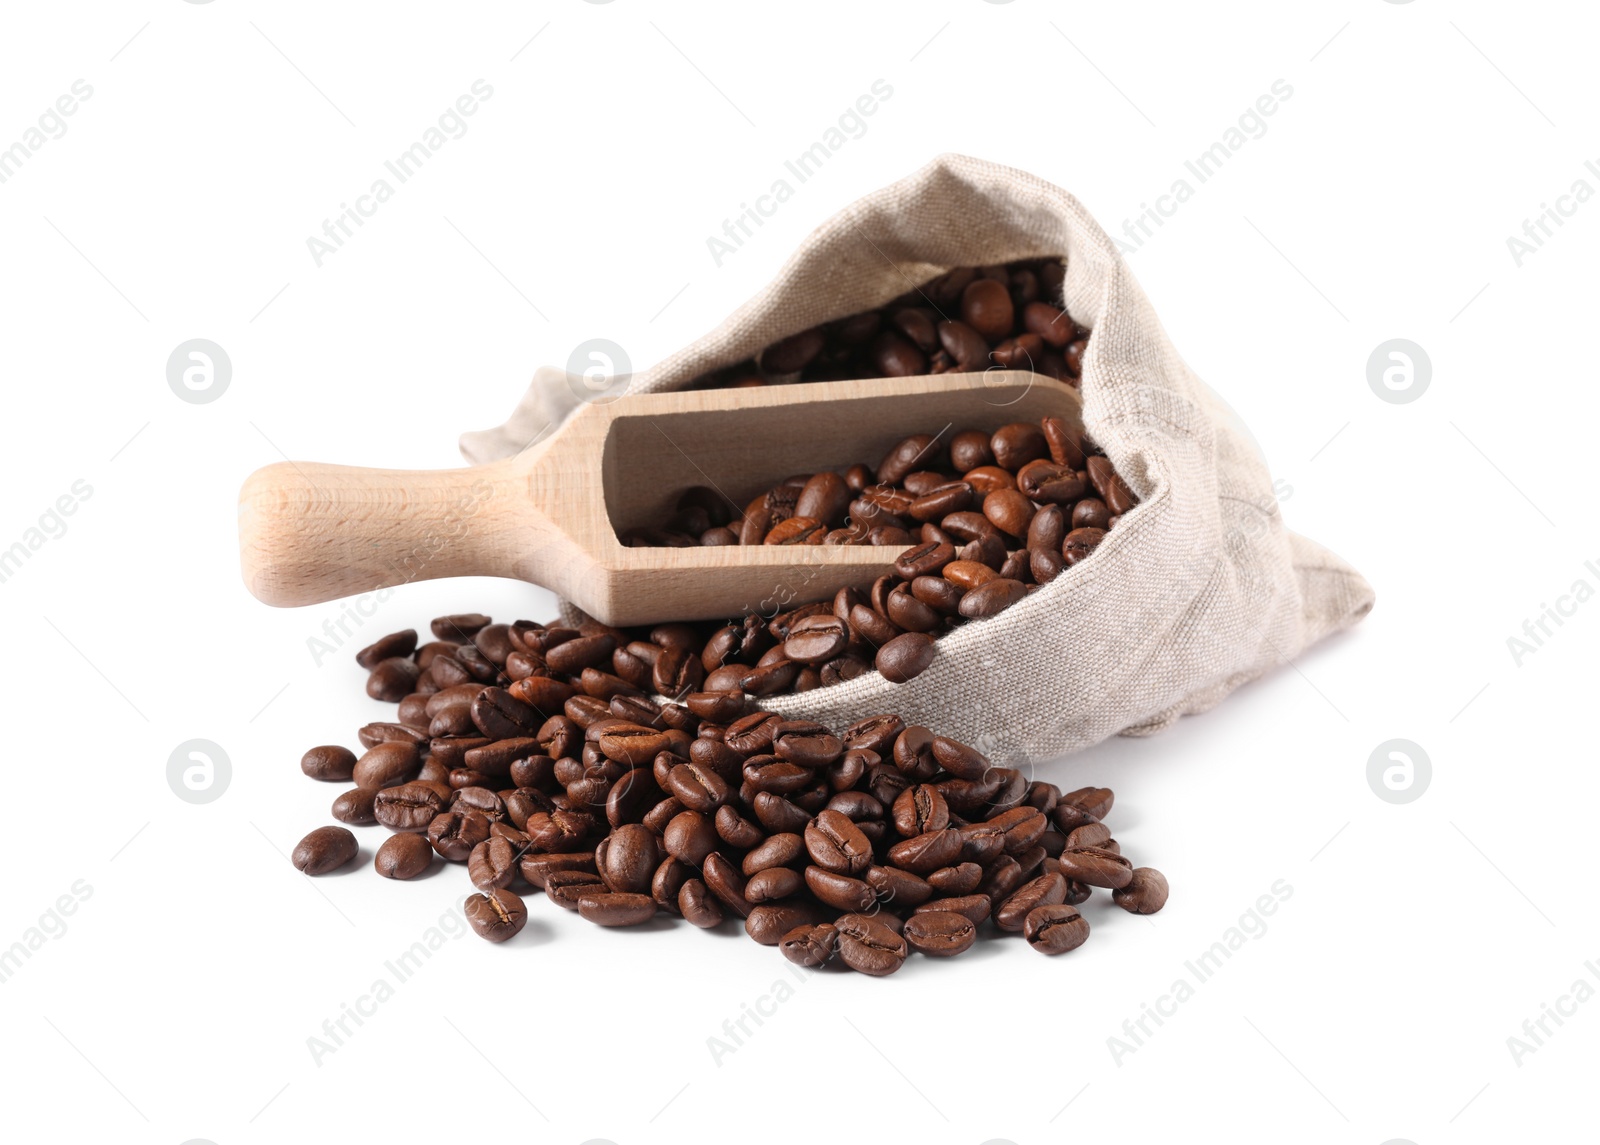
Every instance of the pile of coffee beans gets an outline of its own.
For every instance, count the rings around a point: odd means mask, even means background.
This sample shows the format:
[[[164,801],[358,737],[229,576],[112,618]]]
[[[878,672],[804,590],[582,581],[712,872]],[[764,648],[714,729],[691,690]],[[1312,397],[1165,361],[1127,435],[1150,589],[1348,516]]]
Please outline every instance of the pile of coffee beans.
[[[909,291],[882,307],[808,329],[768,346],[756,357],[694,380],[690,389],[982,371],[993,366],[1037,372],[1076,385],[1089,332],[1052,301],[1061,297],[1065,266],[1060,259],[1027,259],[1004,265],[958,268]]]
[[[424,646],[413,629],[387,636],[359,653],[371,696],[399,703],[396,719],[361,728],[362,756],[340,746],[313,747],[301,761],[311,778],[356,785],[334,799],[332,816],[347,825],[380,824],[394,833],[376,850],[375,869],[387,879],[417,878],[438,859],[464,865],[475,888],[464,909],[476,934],[500,942],[522,929],[532,889],[600,926],[630,926],[673,915],[705,929],[738,917],[751,937],[804,966],[840,965],[869,975],[893,974],[913,951],[938,958],[960,954],[987,930],[1017,934],[1042,954],[1062,954],[1084,943],[1090,927],[1076,908],[1100,887],[1130,913],[1154,913],[1166,903],[1167,880],[1155,869],[1132,867],[1104,822],[1114,799],[1108,788],[1060,789],[991,762],[975,749],[890,715],[870,716],[841,731],[748,708],[743,691],[692,691],[664,704],[590,665],[616,649],[614,632],[599,625],[573,630],[521,621],[507,626],[475,614],[438,618]],[[359,847],[349,827],[323,826],[295,846],[292,863],[312,876],[353,862]],[[583,691],[544,676],[510,677],[513,658],[562,662],[565,647]],[[658,662],[684,647],[665,625],[656,642]]]
[[[716,511],[720,498],[700,487],[687,492],[665,530],[635,530],[623,538],[630,544],[864,544],[909,546],[866,593],[844,588],[833,599],[788,610],[765,625],[770,641],[761,639],[758,617],[719,630],[699,650],[706,688],[767,695],[828,685],[875,668],[893,682],[905,682],[932,664],[935,636],[968,620],[992,617],[1088,556],[1137,500],[1112,465],[1062,419],[1048,416],[1037,423],[1012,423],[990,433],[967,429],[945,443],[926,433],[899,441],[874,469],[861,462],[841,475],[830,471],[793,477],[753,499],[736,521]]]

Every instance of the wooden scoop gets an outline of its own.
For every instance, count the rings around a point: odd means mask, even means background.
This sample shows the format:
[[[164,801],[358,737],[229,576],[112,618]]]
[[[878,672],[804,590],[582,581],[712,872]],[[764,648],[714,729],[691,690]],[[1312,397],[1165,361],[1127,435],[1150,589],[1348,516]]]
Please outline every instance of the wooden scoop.
[[[876,463],[898,441],[915,432],[939,433],[942,442],[963,429],[986,430],[1056,414],[1081,431],[1078,391],[1045,375],[992,369],[978,373],[633,395],[580,407],[559,430],[519,454],[490,464],[453,470],[409,471],[288,462],[257,470],[240,493],[241,565],[246,586],[258,599],[275,606],[309,605],[409,582],[451,576],[503,576],[528,581],[552,590],[603,622],[619,626],[735,616],[825,598],[845,586],[867,588],[904,550],[894,546],[775,545],[630,548],[618,542],[617,529],[656,525],[670,517],[683,490],[704,485],[727,497],[736,519],[751,498],[795,474]]]

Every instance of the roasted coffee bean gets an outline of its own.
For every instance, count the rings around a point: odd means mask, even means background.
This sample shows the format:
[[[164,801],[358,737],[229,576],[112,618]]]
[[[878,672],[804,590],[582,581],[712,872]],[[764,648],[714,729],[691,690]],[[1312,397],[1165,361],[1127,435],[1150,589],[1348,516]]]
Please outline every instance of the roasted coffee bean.
[[[957,955],[969,949],[977,939],[977,926],[963,914],[947,911],[929,911],[912,915],[905,923],[903,938],[909,948],[929,956],[946,957]]]
[[[823,810],[805,826],[804,835],[807,850],[813,862],[828,870],[843,874],[854,875],[864,872],[871,863],[873,858],[872,847],[857,825],[839,811]]]
[[[799,872],[787,867],[770,867],[759,871],[747,880],[745,894],[746,899],[754,904],[765,903],[788,898],[798,893],[805,884]]]
[[[1076,849],[1064,850],[1059,858],[1060,871],[1067,878],[1087,885],[1117,890],[1128,886],[1132,882],[1133,869],[1130,862],[1120,855],[1098,846]]]
[[[1012,331],[1015,317],[1012,299],[1003,283],[980,277],[968,285],[962,294],[961,305],[962,320],[984,338],[993,341],[1003,338]]]
[[[356,661],[361,667],[371,670],[385,659],[410,657],[417,648],[418,635],[414,628],[386,635],[357,653]]]
[[[991,901],[987,895],[979,894],[972,894],[963,896],[930,899],[914,909],[913,914],[944,911],[957,913],[969,919],[975,926],[980,925],[990,917],[992,909]]]
[[[1106,534],[1103,530],[1095,528],[1075,528],[1067,534],[1063,541],[1062,556],[1066,565],[1070,567],[1087,558],[1098,546]]]
[[[444,616],[434,619],[429,627],[438,640],[456,643],[466,643],[471,642],[476,633],[491,623],[491,618],[483,614],[472,613]]]
[[[887,485],[894,485],[919,466],[926,467],[937,459],[932,454],[935,439],[932,435],[916,434],[901,440],[879,464],[876,474],[878,482]]]
[[[742,861],[743,874],[751,877],[758,872],[773,867],[796,865],[806,856],[806,847],[802,835],[787,832],[774,835],[764,840],[747,852]]]
[[[965,472],[992,464],[993,456],[990,446],[990,435],[976,430],[965,430],[954,435],[951,439],[949,448],[951,464],[959,472]]]
[[[701,866],[701,877],[706,886],[724,906],[742,918],[747,917],[753,907],[745,897],[746,880],[732,861],[716,850],[707,854]]]
[[[1114,794],[1112,789],[1085,787],[1060,796],[1058,803],[1058,808],[1063,805],[1078,809],[1094,820],[1103,820],[1108,816],[1114,803]],[[1070,829],[1066,823],[1060,823],[1064,831]]]
[[[924,575],[935,575],[954,559],[955,549],[949,542],[925,543],[904,551],[896,561],[894,567],[897,575],[908,581]]]
[[[491,687],[483,690],[472,702],[470,710],[472,721],[484,736],[494,740],[530,737],[537,731],[544,718],[538,711],[517,699],[501,688]]]
[[[322,875],[341,868],[356,858],[359,848],[354,834],[344,827],[326,826],[314,830],[305,836],[293,849],[291,860],[296,869],[313,876]]]
[[[373,788],[355,788],[342,793],[334,800],[331,810],[332,817],[342,823],[353,825],[363,825],[376,823],[375,800],[379,792]]]
[[[934,897],[933,888],[919,876],[897,868],[874,865],[868,868],[864,876],[865,880],[872,888],[882,903],[894,910],[914,908]]]
[[[784,958],[797,965],[809,968],[818,968],[828,963],[837,951],[839,932],[832,924],[825,923],[799,925],[784,934],[778,943]]]
[[[375,856],[374,867],[379,875],[389,879],[408,880],[417,877],[426,872],[432,864],[434,852],[423,836],[416,834],[397,834],[389,837],[379,848]]]
[[[1086,467],[1088,478],[1111,514],[1118,515],[1125,513],[1136,504],[1136,499],[1123,479],[1116,473],[1109,460],[1101,455],[1086,459]]]
[[[582,896],[609,892],[602,879],[593,872],[580,869],[562,869],[549,871],[545,876],[543,887],[547,897],[565,909],[575,912],[579,909],[579,901]]]
[[[414,776],[420,765],[420,756],[416,746],[410,743],[390,741],[378,744],[370,749],[353,764],[351,777],[358,786],[376,788],[385,787],[404,782]]]
[[[1017,580],[997,577],[965,593],[961,599],[959,610],[961,616],[976,620],[987,619],[1021,601],[1027,594],[1027,587]]]
[[[518,851],[511,841],[502,837],[492,836],[474,846],[468,857],[468,874],[473,884],[479,891],[508,887],[518,873]],[[396,840],[415,836],[396,836]]]
[[[426,832],[433,819],[444,812],[448,794],[436,784],[418,780],[395,787],[382,789],[375,793],[373,812],[377,822],[395,832]]]
[[[997,465],[1014,473],[1029,462],[1047,456],[1048,448],[1043,432],[1038,425],[1027,423],[1014,423],[1002,427],[992,435],[990,445]]]
[[[666,825],[661,842],[669,854],[692,866],[701,867],[720,842],[710,816],[690,810],[683,810]]]
[[[317,780],[348,782],[352,779],[356,758],[352,752],[342,746],[322,746],[309,749],[301,759],[301,768],[305,775]]]
[[[1089,924],[1073,906],[1062,904],[1037,906],[1024,918],[1023,931],[1026,940],[1033,949],[1049,955],[1066,953],[1084,944],[1089,934]]]
[[[994,921],[1000,929],[1014,932],[1022,930],[1027,916],[1036,907],[1061,904],[1065,901],[1067,890],[1067,880],[1059,873],[1041,875],[1025,883],[1009,896],[994,911]]]
[[[500,943],[506,941],[520,932],[527,920],[527,910],[522,900],[510,891],[502,889],[495,889],[470,896],[464,904],[465,915],[475,933],[489,942]]]
[[[935,643],[927,634],[916,632],[906,632],[891,639],[880,647],[875,658],[875,666],[885,679],[892,683],[905,683],[919,675],[933,663],[936,654]]]
[[[629,823],[616,828],[596,848],[596,870],[613,892],[643,893],[649,890],[652,878],[662,858],[654,834],[640,823]]]
[[[943,897],[962,896],[973,893],[977,890],[983,878],[983,868],[974,862],[969,861],[939,869],[927,874],[926,880],[938,896]]]
[[[358,733],[358,737],[364,748],[369,748],[383,742],[400,741],[411,743],[423,747],[429,738],[426,730],[429,720],[426,714],[426,698],[413,693],[402,702],[402,707],[414,699],[421,701],[421,709],[414,704],[411,708],[413,723],[374,722],[363,726]]]
[[[693,925],[703,929],[713,928],[723,921],[722,907],[699,878],[690,878],[685,881],[678,894],[678,908],[683,917]]]
[[[402,657],[391,657],[380,661],[372,667],[367,683],[367,693],[372,699],[389,702],[398,702],[414,691],[422,670],[412,660]]]
[[[657,909],[655,901],[646,893],[597,892],[580,895],[578,899],[578,912],[583,918],[598,925],[609,927],[636,926],[648,921],[655,916]]]
[[[919,875],[924,875],[954,862],[962,851],[962,838],[958,829],[948,828],[928,832],[901,841],[888,848],[887,857],[892,865]]]
[[[959,611],[959,604],[965,590],[953,581],[941,576],[918,576],[911,584],[912,595],[946,617],[957,615]]]
[[[820,909],[812,904],[795,900],[779,904],[764,904],[753,907],[745,917],[745,928],[747,935],[761,945],[777,946],[784,935],[799,926],[820,923],[824,917]]]
[[[1098,847],[1102,846],[1113,838],[1110,831],[1102,822],[1092,822],[1076,828],[1066,835],[1064,848]]]
[[[810,865],[804,871],[804,886],[822,903],[837,910],[846,911],[866,911],[872,908],[877,898],[874,888],[864,880],[837,873],[815,865]],[[774,868],[788,873],[794,874],[789,868]]]
[[[949,824],[949,810],[946,801],[937,789],[925,784],[919,784],[908,789],[897,798],[893,806],[893,815],[895,826],[902,836],[911,837],[925,832],[942,830]]]
[[[906,940],[877,917],[859,913],[842,915],[834,924],[838,933],[838,950],[841,960],[853,970],[873,976],[886,976],[898,970],[906,960],[908,949]]]
[[[428,825],[426,832],[428,840],[438,854],[450,862],[466,862],[474,847],[489,837],[489,819],[476,812],[469,811],[463,812],[449,811],[436,816]]]
[[[1165,905],[1168,895],[1168,884],[1164,875],[1155,868],[1141,867],[1133,870],[1131,879],[1126,885],[1113,891],[1113,902],[1131,913],[1140,914],[1152,914],[1158,912]]]
[[[835,658],[845,651],[850,639],[850,631],[846,622],[831,614],[806,617],[793,627],[783,645],[783,653],[789,660],[804,664],[820,664]]]

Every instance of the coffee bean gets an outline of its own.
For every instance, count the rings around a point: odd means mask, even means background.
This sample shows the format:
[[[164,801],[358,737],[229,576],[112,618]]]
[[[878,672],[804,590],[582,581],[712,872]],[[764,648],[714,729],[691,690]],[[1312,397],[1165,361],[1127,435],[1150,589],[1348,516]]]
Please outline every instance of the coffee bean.
[[[451,862],[465,862],[475,847],[489,837],[489,820],[479,813],[470,811],[462,812],[450,811],[435,816],[427,826],[426,833],[429,842],[440,856]]]
[[[371,670],[367,683],[367,693],[373,699],[389,702],[398,702],[414,691],[422,670],[412,660],[401,657],[390,657],[375,664]]]
[[[1004,285],[991,279],[980,278],[969,284],[962,294],[961,305],[962,320],[984,338],[993,341],[1003,338],[1012,330],[1015,316],[1012,300]]]
[[[1111,514],[1124,514],[1136,504],[1136,499],[1124,480],[1116,473],[1109,460],[1101,455],[1086,459],[1088,478]]]
[[[440,617],[433,620],[430,626],[432,632],[438,640],[457,643],[469,643],[476,633],[491,623],[491,618],[485,614],[468,613]]]
[[[357,653],[356,662],[362,667],[370,670],[376,667],[381,661],[392,658],[410,657],[417,648],[418,634],[413,628],[386,635]]]
[[[301,759],[301,768],[305,775],[317,780],[347,782],[352,779],[356,758],[352,752],[341,746],[320,746],[308,750]]]
[[[510,841],[503,837],[493,836],[473,846],[467,861],[469,877],[473,885],[480,891],[505,888],[510,885],[518,872],[518,851]],[[416,836],[395,836],[394,839],[411,838]]]
[[[953,912],[968,918],[975,926],[980,925],[991,916],[992,904],[989,896],[981,894],[931,899],[914,908],[913,914],[933,912]]]
[[[1164,875],[1154,868],[1140,867],[1133,870],[1131,879],[1126,885],[1113,891],[1113,901],[1124,909],[1136,914],[1152,914],[1157,912],[1165,905],[1168,895],[1168,884]]]
[[[352,765],[351,777],[358,786],[376,788],[385,787],[404,782],[414,776],[420,765],[420,755],[415,744],[391,741],[378,744],[370,749]]]
[[[423,836],[416,834],[394,834],[379,847],[375,857],[374,867],[379,875],[389,879],[408,880],[417,877],[427,871],[431,865],[434,853]]]
[[[934,641],[924,633],[906,632],[891,639],[880,647],[875,658],[875,666],[885,679],[892,683],[905,683],[919,675],[932,664],[936,653]]]
[[[954,862],[962,849],[962,839],[959,830],[948,828],[932,831],[900,841],[889,848],[887,856],[892,865],[919,875],[924,875]]]
[[[1027,587],[1017,580],[998,577],[968,591],[961,599],[959,607],[960,615],[969,619],[987,619],[1019,602],[1027,596]]]
[[[522,900],[510,891],[501,888],[469,896],[464,905],[465,915],[474,932],[485,940],[496,943],[504,942],[520,932],[527,920],[527,910]]]
[[[952,466],[959,472],[965,472],[992,464],[993,456],[990,446],[990,435],[977,430],[964,430],[951,437],[950,446],[950,458]]]
[[[974,862],[968,861],[956,865],[944,867],[929,873],[925,878],[938,896],[945,897],[953,897],[964,896],[977,890],[983,878],[984,873],[983,868]]]
[[[564,909],[575,912],[579,910],[579,900],[586,895],[609,893],[607,887],[596,873],[579,869],[564,869],[547,872],[543,886],[548,898]]]
[[[683,917],[693,925],[703,929],[713,928],[723,921],[723,912],[716,899],[708,890],[705,884],[698,878],[690,878],[685,881],[678,894],[678,907]]]
[[[307,875],[322,875],[338,869],[356,858],[359,848],[354,834],[344,827],[325,826],[312,831],[297,844],[291,855],[292,865]]]
[[[1067,880],[1059,873],[1041,875],[1025,883],[1000,904],[994,914],[995,923],[1000,929],[1015,932],[1023,929],[1025,919],[1036,907],[1061,904],[1065,901],[1067,890]]]
[[[1099,545],[1105,534],[1103,530],[1095,528],[1075,528],[1069,532],[1063,540],[1062,555],[1065,564],[1070,567],[1087,558]]]
[[[648,921],[655,916],[657,909],[655,901],[646,893],[595,892],[581,895],[578,900],[578,911],[583,918],[602,926],[611,927],[634,926]]]
[[[873,860],[872,847],[858,826],[838,811],[823,810],[807,824],[804,830],[804,839],[812,861],[825,869],[843,874],[854,875],[864,872]]]
[[[849,911],[867,911],[874,905],[877,896],[872,886],[864,880],[837,873],[815,865],[806,867],[804,874],[804,884],[817,899],[836,910]],[[773,868],[790,874],[794,873],[787,868]]]
[[[912,915],[906,922],[903,933],[904,941],[909,948],[929,956],[948,957],[962,953],[971,947],[976,940],[977,929],[973,922],[962,914],[946,911],[930,911]]]
[[[779,947],[784,957],[794,964],[809,968],[821,967],[830,961],[837,949],[839,932],[831,923],[802,924],[785,933],[780,940]]]
[[[1109,888],[1115,890],[1126,887],[1131,883],[1133,869],[1130,862],[1120,855],[1100,847],[1089,847],[1063,851],[1059,859],[1061,873],[1069,879],[1091,886]]]
[[[1025,939],[1032,948],[1046,954],[1054,955],[1068,952],[1082,945],[1088,938],[1089,924],[1072,905],[1057,904],[1039,906],[1030,911],[1024,920],[1023,931]]]
[[[800,621],[791,631],[783,645],[784,655],[790,660],[804,664],[820,664],[839,656],[846,648],[851,637],[848,625],[836,616],[829,614],[808,617]]]
[[[331,810],[332,817],[340,822],[352,825],[363,825],[376,823],[375,800],[379,790],[371,788],[355,788],[342,793],[334,800]]]
[[[908,949],[906,940],[878,918],[860,913],[842,915],[834,924],[838,933],[838,950],[841,960],[853,970],[873,976],[886,976],[898,970],[906,960]]]
[[[448,796],[438,785],[420,780],[375,792],[373,813],[377,822],[395,832],[426,832],[433,819],[443,812]]]
[[[949,808],[944,798],[936,788],[925,784],[919,784],[906,790],[897,797],[892,808],[895,826],[902,836],[915,836],[925,832],[942,830],[949,824]]]

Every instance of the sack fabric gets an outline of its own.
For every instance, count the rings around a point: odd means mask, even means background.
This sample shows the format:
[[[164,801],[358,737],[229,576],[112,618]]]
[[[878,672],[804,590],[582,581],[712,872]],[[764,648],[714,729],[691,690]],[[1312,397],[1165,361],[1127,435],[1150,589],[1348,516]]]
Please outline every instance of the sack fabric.
[[[1092,333],[1082,363],[1084,427],[1140,499],[1087,559],[994,618],[968,623],[939,638],[933,665],[906,684],[893,685],[874,672],[833,686],[760,700],[763,708],[841,728],[867,715],[891,712],[973,745],[1001,764],[1049,760],[1118,734],[1147,735],[1186,715],[1207,710],[1235,689],[1363,617],[1374,604],[1373,590],[1361,575],[1330,551],[1285,529],[1266,465],[1253,439],[1226,404],[1183,363],[1115,245],[1072,195],[1029,174],[969,157],[945,154],[911,176],[856,201],[813,232],[774,280],[712,332],[631,379],[634,393],[676,389],[708,372],[752,357],[773,341],[823,322],[877,307],[952,268],[1047,256],[1065,257],[1064,305]],[[504,426],[462,436],[462,453],[474,464],[510,455],[570,414],[580,391],[561,369],[543,369]]]

